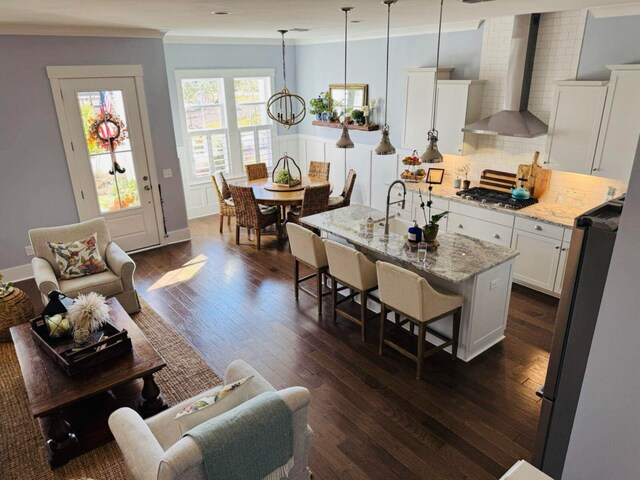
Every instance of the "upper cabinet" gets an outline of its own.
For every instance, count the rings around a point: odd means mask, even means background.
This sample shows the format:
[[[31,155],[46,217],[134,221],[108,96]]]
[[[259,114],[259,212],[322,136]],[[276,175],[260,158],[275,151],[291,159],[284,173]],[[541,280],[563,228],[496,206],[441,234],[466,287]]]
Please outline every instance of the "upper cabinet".
[[[405,113],[403,136],[402,145],[411,150],[426,148],[426,137],[427,133],[431,128],[431,118],[433,106],[433,95],[436,72],[436,68],[422,68],[406,70],[406,80]],[[450,79],[452,68],[439,68],[438,80]]]
[[[464,125],[480,120],[483,89],[484,82],[479,80],[446,80],[438,83],[437,100],[436,127],[439,133],[438,149],[444,154],[459,155],[467,155],[475,153],[477,140],[477,134],[461,132]],[[427,142],[423,133],[423,143]]]
[[[594,175],[628,181],[633,163],[640,133],[640,65],[616,65],[607,67],[612,71],[596,152],[594,164],[592,171]]]
[[[439,133],[439,151],[444,154],[459,155],[470,154],[475,151],[476,135],[463,133],[461,130],[466,124],[480,119],[480,113],[483,85],[483,81],[450,80],[451,68],[440,68],[438,76],[436,127]],[[411,150],[416,149],[421,151],[426,147],[427,133],[432,128],[433,96],[436,68],[406,69],[406,81],[405,114],[402,146]]]
[[[550,119],[546,148],[545,163],[548,168],[577,173],[590,174],[593,166],[607,92],[607,82],[578,81],[557,82]]]

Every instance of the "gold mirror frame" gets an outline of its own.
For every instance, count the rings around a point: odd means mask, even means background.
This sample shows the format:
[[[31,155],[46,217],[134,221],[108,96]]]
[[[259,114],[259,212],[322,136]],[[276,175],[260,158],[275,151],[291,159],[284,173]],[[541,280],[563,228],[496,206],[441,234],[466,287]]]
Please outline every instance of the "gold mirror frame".
[[[339,93],[334,96],[334,91],[338,90],[343,92],[345,88],[345,83],[338,84],[329,84],[329,95],[332,100],[333,110],[338,117],[342,110],[341,106],[344,101],[344,93]],[[363,99],[362,105],[355,105],[349,108],[354,109],[362,110],[362,107],[368,106],[368,84],[347,84],[346,86],[347,90],[361,91]]]

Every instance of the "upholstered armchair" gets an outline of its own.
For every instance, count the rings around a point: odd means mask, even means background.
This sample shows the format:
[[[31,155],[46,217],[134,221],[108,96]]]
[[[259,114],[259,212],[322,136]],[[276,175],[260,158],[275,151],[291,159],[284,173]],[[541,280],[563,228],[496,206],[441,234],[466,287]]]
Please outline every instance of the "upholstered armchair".
[[[122,408],[114,412],[109,419],[109,426],[124,457],[130,476],[134,480],[203,480],[207,478],[200,448],[190,436],[182,437],[186,431],[214,417],[230,410],[263,392],[276,391],[260,374],[243,361],[239,360],[230,364],[225,374],[225,383],[229,384],[249,376],[254,376],[238,389],[215,404],[200,411],[181,418],[186,418],[190,423],[186,425],[175,419],[176,413],[196,399],[207,396],[208,392],[204,392],[148,419],[144,420],[131,408]],[[294,480],[308,480],[310,476],[308,465],[308,453],[313,434],[307,423],[310,395],[308,390],[302,387],[291,387],[277,392],[293,413],[293,451],[294,465],[287,478]]]
[[[46,304],[48,293],[53,290],[59,290],[69,297],[74,298],[81,293],[96,292],[108,297],[115,297],[129,314],[135,313],[140,310],[139,300],[134,285],[135,262],[115,243],[113,243],[105,220],[100,217],[85,222],[59,227],[36,228],[29,231],[29,235],[35,256],[32,260],[32,267],[36,283]],[[97,232],[98,249],[109,270],[96,274],[64,280],[60,278],[60,269],[47,242],[70,242],[80,240],[88,237]]]

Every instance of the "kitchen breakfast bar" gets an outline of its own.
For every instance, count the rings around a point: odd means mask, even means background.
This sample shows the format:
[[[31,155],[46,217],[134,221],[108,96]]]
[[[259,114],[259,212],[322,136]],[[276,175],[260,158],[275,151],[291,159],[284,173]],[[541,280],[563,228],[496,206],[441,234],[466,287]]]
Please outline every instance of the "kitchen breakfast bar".
[[[372,259],[385,261],[413,271],[424,277],[433,287],[455,293],[464,297],[458,352],[457,357],[468,362],[503,339],[508,315],[514,262],[518,254],[515,250],[458,234],[442,233],[438,235],[439,246],[437,251],[429,252],[424,264],[406,247],[405,236],[410,223],[394,218],[389,219],[390,234],[387,242],[383,241],[385,213],[359,204],[346,207],[302,218],[301,222],[308,226],[319,230],[325,235],[346,242]],[[452,327],[452,316],[430,325],[431,329],[450,338]],[[360,232],[360,223],[368,218],[375,220],[373,238],[368,238]],[[427,332],[427,340],[436,346],[442,341]],[[380,310],[376,303],[370,302],[369,309]]]

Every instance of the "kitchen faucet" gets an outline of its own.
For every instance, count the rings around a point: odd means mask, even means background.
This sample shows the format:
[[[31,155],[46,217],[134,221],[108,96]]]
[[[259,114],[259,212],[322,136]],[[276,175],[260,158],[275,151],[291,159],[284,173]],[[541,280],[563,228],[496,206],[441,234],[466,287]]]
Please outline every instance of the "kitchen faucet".
[[[392,205],[401,204],[402,209],[406,208],[405,207],[406,187],[405,183],[401,180],[396,180],[389,185],[386,201],[386,210],[384,230],[384,235],[381,241],[388,241],[389,233],[389,207]],[[402,185],[403,191],[403,195],[402,200],[398,200],[394,202],[391,202],[391,194],[392,188],[397,184]]]

